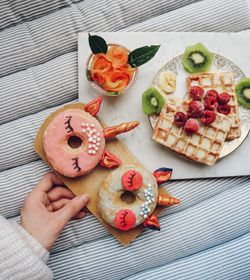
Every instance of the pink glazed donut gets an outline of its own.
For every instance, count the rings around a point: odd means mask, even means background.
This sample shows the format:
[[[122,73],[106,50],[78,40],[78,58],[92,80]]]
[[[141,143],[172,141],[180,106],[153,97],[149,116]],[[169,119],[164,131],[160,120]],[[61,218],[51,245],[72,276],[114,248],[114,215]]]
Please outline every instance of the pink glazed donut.
[[[99,162],[104,151],[105,141],[102,127],[98,120],[85,111],[78,109],[70,109],[57,114],[51,122],[44,133],[43,142],[45,152],[48,160],[54,169],[63,175],[70,177],[74,177],[81,176],[91,171]],[[76,139],[78,144],[73,146],[72,143],[76,141]]]

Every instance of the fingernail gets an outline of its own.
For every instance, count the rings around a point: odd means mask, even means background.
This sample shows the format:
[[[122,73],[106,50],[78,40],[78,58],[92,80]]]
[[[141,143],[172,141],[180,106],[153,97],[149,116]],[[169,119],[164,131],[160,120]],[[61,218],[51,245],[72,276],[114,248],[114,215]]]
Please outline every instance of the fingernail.
[[[86,194],[82,194],[84,195],[80,195],[79,199],[83,202],[85,203],[88,202],[89,198],[90,197]]]

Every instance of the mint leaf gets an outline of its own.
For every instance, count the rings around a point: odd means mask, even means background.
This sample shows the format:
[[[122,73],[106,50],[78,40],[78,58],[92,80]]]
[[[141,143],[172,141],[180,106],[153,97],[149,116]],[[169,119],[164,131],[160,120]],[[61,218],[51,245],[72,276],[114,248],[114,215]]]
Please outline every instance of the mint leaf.
[[[86,76],[88,81],[93,81],[92,76],[91,78],[90,70],[87,70],[86,72]]]
[[[106,53],[108,48],[108,47],[105,40],[102,37],[95,35],[92,36],[90,33],[88,33],[89,37],[88,36],[89,45],[91,49],[94,54],[101,53]]]
[[[149,46],[146,46],[138,48],[129,53],[128,60],[128,64],[133,67],[137,67],[142,65],[144,64],[153,58],[157,52],[160,46],[161,45],[153,45]]]

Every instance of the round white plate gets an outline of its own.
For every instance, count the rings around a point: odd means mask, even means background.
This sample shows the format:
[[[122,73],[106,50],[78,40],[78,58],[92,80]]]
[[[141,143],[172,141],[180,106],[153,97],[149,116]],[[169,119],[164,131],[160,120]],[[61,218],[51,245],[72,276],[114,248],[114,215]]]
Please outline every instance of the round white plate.
[[[176,96],[176,97],[185,98],[186,92],[186,78],[188,74],[184,69],[181,61],[182,55],[180,55],[175,57],[169,61],[161,68],[153,79],[152,86],[159,88],[158,82],[158,78],[160,73],[167,70],[172,71],[176,74],[176,91],[172,94],[166,94],[161,92],[165,99],[166,98]],[[223,147],[221,152],[220,157],[221,158],[231,153],[241,145],[241,144],[246,138],[250,130],[250,110],[246,109],[239,105],[239,109],[241,130],[241,135],[240,137],[230,141],[226,141]],[[214,54],[214,57],[212,65],[209,71],[212,72],[232,72],[235,79],[236,84],[240,79],[245,77],[245,75],[241,69],[230,60],[218,54]],[[159,115],[150,115],[149,120],[152,128],[152,130],[155,126]]]

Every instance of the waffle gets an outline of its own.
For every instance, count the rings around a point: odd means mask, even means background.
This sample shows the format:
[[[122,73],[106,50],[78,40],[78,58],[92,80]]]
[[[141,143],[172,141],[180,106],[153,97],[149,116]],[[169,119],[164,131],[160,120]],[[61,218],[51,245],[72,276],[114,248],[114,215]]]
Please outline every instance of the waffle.
[[[191,86],[198,86],[202,87],[205,91],[212,89],[216,90],[218,93],[227,92],[231,97],[229,104],[231,107],[231,112],[227,115],[232,121],[231,127],[229,132],[227,136],[227,140],[231,140],[240,137],[241,134],[240,123],[238,104],[237,97],[235,92],[234,77],[231,72],[220,72],[216,73],[206,73],[192,74],[187,77],[187,91],[189,94]]]
[[[177,111],[186,112],[189,101],[176,98],[169,98],[162,110],[153,132],[153,140],[195,161],[209,165],[213,165],[217,161],[226,138],[231,126],[231,119],[224,115],[217,112],[216,120],[208,126],[206,126],[201,123],[199,129],[196,133],[189,135],[181,128],[177,127],[174,123],[174,116]]]

